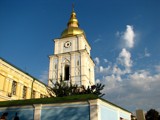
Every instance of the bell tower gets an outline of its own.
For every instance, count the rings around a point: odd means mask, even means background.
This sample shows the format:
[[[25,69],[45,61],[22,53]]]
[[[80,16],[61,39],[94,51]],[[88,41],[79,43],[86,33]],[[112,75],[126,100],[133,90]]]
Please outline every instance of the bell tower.
[[[67,26],[67,27],[62,33],[60,38],[56,39],[54,39],[54,54],[49,56],[50,63],[49,64],[49,78],[48,85],[51,86],[52,86],[52,82],[54,83],[58,81],[58,82],[62,81],[74,84],[76,84],[79,86],[84,85],[85,87],[90,86],[95,84],[94,69],[95,64],[94,63],[90,55],[91,47],[88,42],[86,38],[85,34],[83,30],[79,28],[79,23],[76,17],[76,14],[73,9]]]

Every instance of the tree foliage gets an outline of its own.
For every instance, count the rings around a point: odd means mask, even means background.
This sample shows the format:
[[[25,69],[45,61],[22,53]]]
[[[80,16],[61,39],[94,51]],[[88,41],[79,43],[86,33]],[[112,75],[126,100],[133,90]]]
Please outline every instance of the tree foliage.
[[[97,83],[96,85],[92,85],[91,87],[88,86],[87,90],[83,85],[82,87],[82,91],[79,93],[84,94],[94,94],[100,97],[101,97],[105,94],[101,93],[101,92],[103,89],[105,85],[100,84],[102,83]]]
[[[148,110],[145,116],[146,120],[160,120],[160,117],[158,112],[154,109],[150,109],[149,112]]]
[[[65,82],[61,81],[60,83],[58,82],[54,83],[54,87],[48,87],[48,89],[47,89],[50,96],[53,97],[60,97],[73,95],[84,94],[94,94],[100,97],[102,97],[104,94],[100,91],[102,91],[104,87],[105,86],[100,83],[97,83],[97,84],[90,87],[89,86],[86,88],[83,86],[73,85],[71,83],[69,84]]]

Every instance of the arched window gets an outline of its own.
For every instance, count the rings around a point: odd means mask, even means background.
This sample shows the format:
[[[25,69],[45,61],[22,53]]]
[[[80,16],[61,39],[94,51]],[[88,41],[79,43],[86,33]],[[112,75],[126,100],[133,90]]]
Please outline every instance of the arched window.
[[[22,98],[26,99],[27,91],[27,87],[25,86],[23,86],[23,89]]]
[[[69,80],[69,69],[70,71],[69,65],[65,65],[64,70],[64,80]]]
[[[12,94],[15,95],[16,95],[17,83],[18,82],[14,81],[12,83]]]

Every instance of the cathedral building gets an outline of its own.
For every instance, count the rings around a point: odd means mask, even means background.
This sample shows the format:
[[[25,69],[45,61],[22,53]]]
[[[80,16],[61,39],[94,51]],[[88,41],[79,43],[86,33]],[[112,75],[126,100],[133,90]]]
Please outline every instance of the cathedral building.
[[[93,94],[86,94],[82,95],[68,96],[65,97],[47,98],[32,100],[23,100],[17,103],[17,101],[9,102],[11,101],[0,102],[0,116],[3,117],[3,115],[7,114],[7,118],[10,120],[16,115],[22,120],[84,120],[131,120],[131,113],[127,110]],[[76,84],[79,86],[83,86],[87,87],[95,84],[94,65],[95,66],[90,54],[91,48],[86,38],[85,34],[83,30],[79,28],[79,23],[76,17],[76,14],[73,9],[66,29],[62,33],[60,37],[54,40],[54,54],[49,56],[49,75],[48,86],[54,86],[54,83],[59,82],[64,82],[68,84]],[[0,101],[8,100],[27,99],[36,98],[40,98],[48,95],[46,89],[46,85],[39,81],[37,79],[11,64],[4,59],[0,58]]]
[[[54,40],[54,46],[55,44],[54,50],[54,54],[50,56],[49,57],[50,61],[49,68],[49,78],[48,85],[52,87],[52,83],[58,82],[61,80],[67,83],[69,83],[76,84],[80,86],[82,85],[86,87],[90,86],[95,84],[94,69],[95,64],[94,63],[90,55],[91,47],[88,42],[86,38],[85,34],[83,30],[79,28],[79,23],[76,17],[76,12],[75,14],[74,9],[71,14],[70,18],[68,22],[67,27],[62,33],[60,38]]]
[[[15,100],[23,99],[40,98],[47,96],[47,94],[48,94],[46,89],[46,85],[32,76],[15,66],[4,59],[2,58],[0,58],[0,101]]]

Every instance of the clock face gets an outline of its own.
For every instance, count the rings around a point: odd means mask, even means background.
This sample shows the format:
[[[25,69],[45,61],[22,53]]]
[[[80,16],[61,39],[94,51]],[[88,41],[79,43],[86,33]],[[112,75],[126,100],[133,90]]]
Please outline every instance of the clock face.
[[[64,47],[67,48],[69,48],[71,46],[71,42],[69,41],[68,41],[64,43]]]

